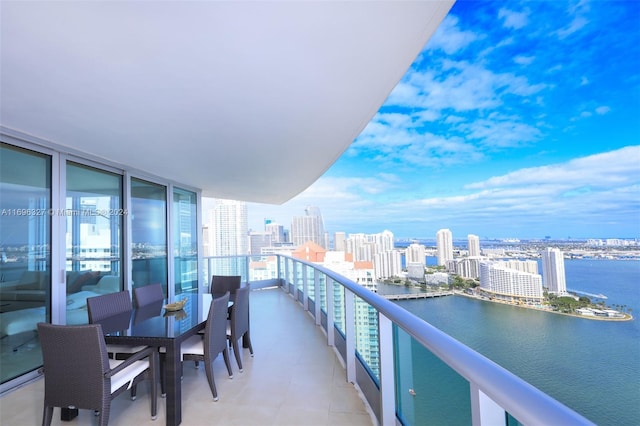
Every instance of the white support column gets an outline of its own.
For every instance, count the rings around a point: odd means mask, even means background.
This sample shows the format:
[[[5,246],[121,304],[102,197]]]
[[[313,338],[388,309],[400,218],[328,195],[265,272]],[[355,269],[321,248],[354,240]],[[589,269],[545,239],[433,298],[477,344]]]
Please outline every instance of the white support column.
[[[314,290],[315,311],[314,313],[316,326],[321,324],[321,303],[320,280],[320,272],[314,268]]]
[[[307,265],[302,265],[302,271],[301,269],[303,280],[303,306],[305,311],[309,311],[308,300],[309,295],[308,292],[308,284],[307,269]]]
[[[393,323],[386,316],[378,312],[379,334],[380,379],[381,417],[381,426],[396,426],[396,385],[394,367],[393,325]]]
[[[480,388],[474,383],[470,383],[470,390],[472,418],[472,426],[490,425],[492,426],[503,425],[506,423],[505,416],[505,410],[480,390]]]
[[[355,297],[353,293],[345,288],[344,292],[345,294],[345,323],[346,345],[346,357],[345,361],[346,365],[347,381],[351,383],[356,383],[356,372],[355,367],[356,357],[355,353],[356,349],[355,311]]]
[[[327,278],[326,290],[327,298],[327,332],[328,346],[335,347],[334,334],[335,312],[334,289],[335,284],[332,278]]]

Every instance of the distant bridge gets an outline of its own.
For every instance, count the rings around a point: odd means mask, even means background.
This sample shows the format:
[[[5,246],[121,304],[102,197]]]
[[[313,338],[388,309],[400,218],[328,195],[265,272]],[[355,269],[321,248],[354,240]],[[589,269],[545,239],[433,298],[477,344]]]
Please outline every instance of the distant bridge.
[[[396,294],[380,295],[385,298],[391,300],[398,300],[417,299],[430,298],[446,296],[454,295],[455,293],[452,291],[440,291],[436,292],[415,293],[401,294]]]

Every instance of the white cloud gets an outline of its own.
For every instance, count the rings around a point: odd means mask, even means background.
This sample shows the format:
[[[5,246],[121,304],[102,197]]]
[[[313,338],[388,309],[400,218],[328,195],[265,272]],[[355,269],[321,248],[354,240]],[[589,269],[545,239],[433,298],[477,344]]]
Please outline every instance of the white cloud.
[[[446,16],[434,34],[426,45],[426,49],[438,50],[442,50],[447,54],[451,55],[465,48],[473,42],[478,39],[478,35],[470,31],[464,31],[459,28],[459,18],[451,14]]]
[[[611,108],[607,106],[600,106],[595,109],[596,114],[600,115],[604,115],[609,113],[611,110]]]
[[[563,163],[522,169],[467,185],[462,190],[451,195],[403,198],[399,191],[414,182],[402,182],[397,174],[377,175],[370,178],[337,178],[323,177],[299,196],[282,206],[249,204],[249,213],[255,229],[259,229],[265,217],[273,218],[287,227],[294,216],[303,214],[305,205],[315,205],[321,209],[328,231],[365,232],[379,232],[388,228],[398,237],[429,237],[442,227],[449,227],[460,236],[469,233],[497,236],[539,237],[553,232],[580,237],[599,236],[604,222],[611,223],[606,229],[617,229],[623,226],[640,232],[640,221],[634,225],[624,224],[631,217],[637,217],[640,209],[640,146],[631,146],[622,149],[575,159]],[[593,231],[585,235],[585,229]]]
[[[606,188],[610,189],[610,185],[623,186],[637,184],[640,177],[640,145],[622,148],[614,151],[579,158],[560,164],[522,169],[502,176],[494,177],[484,181],[470,184],[465,187],[469,189],[478,189],[483,190],[510,187],[551,185],[555,188],[580,188],[586,186],[597,188]]]
[[[518,64],[521,65],[528,65],[532,64],[535,60],[535,56],[528,56],[521,55],[514,57],[513,61]]]
[[[565,27],[556,31],[556,33],[559,39],[564,39],[572,35],[577,32],[589,23],[588,20],[580,16],[573,18],[571,23]]]
[[[503,25],[507,28],[516,29],[522,28],[528,24],[528,17],[527,13],[523,12],[516,12],[508,10],[503,8],[498,13],[498,17],[504,21]]]

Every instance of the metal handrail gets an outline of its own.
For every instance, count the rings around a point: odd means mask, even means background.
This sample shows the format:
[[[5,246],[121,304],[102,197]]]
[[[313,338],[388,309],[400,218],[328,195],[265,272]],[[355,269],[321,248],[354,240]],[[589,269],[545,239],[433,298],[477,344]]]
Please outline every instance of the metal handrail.
[[[278,266],[281,258],[313,268],[340,285],[367,303],[392,322],[468,381],[496,404],[523,424],[540,425],[593,425],[594,423],[584,417],[504,368],[398,305],[351,280],[323,266],[303,260],[280,254],[272,254],[278,257]],[[286,272],[279,269],[279,278],[287,282]],[[216,256],[215,258],[227,258],[244,257],[249,259],[256,256]]]
[[[507,370],[452,337],[396,304],[337,273],[322,266],[304,260],[282,256],[318,270],[363,300],[398,326],[472,384],[477,385],[482,392],[510,414],[524,424],[533,424],[548,425],[552,424],[573,425],[594,425],[589,420]]]

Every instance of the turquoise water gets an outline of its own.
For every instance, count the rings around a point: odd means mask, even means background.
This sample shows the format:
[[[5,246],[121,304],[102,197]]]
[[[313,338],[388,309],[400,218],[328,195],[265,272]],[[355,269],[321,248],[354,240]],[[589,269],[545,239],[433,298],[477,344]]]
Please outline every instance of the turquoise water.
[[[398,303],[410,311],[491,359],[599,425],[640,425],[640,321],[640,262],[607,260],[567,260],[565,264],[567,288],[595,294],[602,293],[608,297],[607,305],[625,305],[633,310],[634,320],[625,322],[604,322],[564,316],[455,296],[423,300],[402,301]],[[403,355],[403,387],[410,386],[416,390],[416,397],[402,397],[409,412],[413,405],[416,413],[407,415],[408,423],[421,424],[421,419],[429,418],[429,424],[469,424],[468,401],[468,384],[446,371],[448,367],[439,364],[414,343],[411,347],[411,356]],[[405,371],[409,360],[413,366],[411,372]]]

